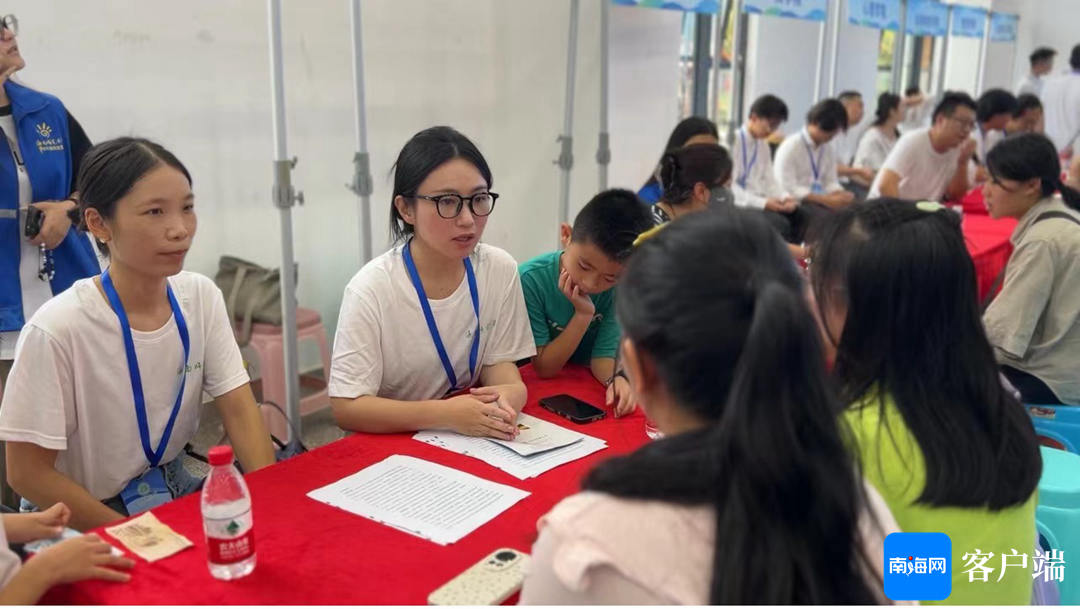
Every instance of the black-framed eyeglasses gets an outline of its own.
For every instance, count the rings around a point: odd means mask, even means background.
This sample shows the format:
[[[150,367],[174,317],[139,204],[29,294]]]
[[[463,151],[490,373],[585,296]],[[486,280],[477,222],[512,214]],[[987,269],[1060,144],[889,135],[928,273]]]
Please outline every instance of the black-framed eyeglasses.
[[[447,219],[456,218],[461,212],[466,201],[468,201],[470,213],[475,216],[481,217],[489,215],[493,210],[495,203],[499,195],[493,192],[485,192],[467,196],[463,196],[456,194],[424,195],[413,195],[413,198],[422,199],[433,202],[440,217]]]
[[[19,32],[19,23],[17,18],[13,13],[0,17],[0,36],[3,30],[9,30],[13,35],[17,36]]]

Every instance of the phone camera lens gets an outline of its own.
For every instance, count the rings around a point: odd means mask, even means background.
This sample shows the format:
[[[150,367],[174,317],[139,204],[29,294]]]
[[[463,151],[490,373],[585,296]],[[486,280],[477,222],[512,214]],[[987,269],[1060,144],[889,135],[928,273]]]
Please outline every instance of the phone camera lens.
[[[515,552],[509,551],[503,551],[496,554],[495,558],[500,561],[506,562],[515,559],[517,555]]]

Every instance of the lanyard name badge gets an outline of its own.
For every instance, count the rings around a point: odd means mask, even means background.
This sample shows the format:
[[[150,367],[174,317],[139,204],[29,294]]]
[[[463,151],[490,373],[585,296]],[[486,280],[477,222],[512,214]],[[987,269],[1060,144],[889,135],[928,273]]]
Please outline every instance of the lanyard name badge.
[[[185,318],[171,287],[167,285],[167,295],[180,336],[184,351],[183,371],[180,375],[180,386],[169,418],[157,448],[152,448],[144,394],[130,323],[107,269],[101,276],[101,284],[112,308],[118,318],[122,332],[142,449],[150,465],[150,470],[129,482],[121,492],[120,497],[130,515],[134,515],[166,503],[172,499],[172,494],[167,485],[162,469],[158,467],[168,445],[181,405],[186,382],[186,370],[190,352],[190,340]]]
[[[450,385],[447,395],[463,388],[458,386],[457,378],[455,372],[445,348],[427,297],[411,254],[411,240],[403,247],[403,259],[411,281],[415,289],[432,339]],[[479,302],[478,291],[474,272],[470,258],[465,257],[464,264],[474,312],[477,320],[469,355],[469,365],[470,377],[468,386],[472,384],[476,376],[475,372],[478,354],[480,328],[479,315]]]
[[[753,156],[748,162],[746,139],[746,132],[744,128],[740,132],[741,147],[743,167],[742,175],[738,182],[741,188],[745,190],[750,173],[756,162],[759,150],[756,139],[753,151]]]
[[[820,165],[822,157],[824,153],[824,146],[821,147],[816,162],[811,147],[804,134],[803,141],[807,151],[810,162],[813,175],[813,182],[811,188],[812,193],[817,194],[824,194],[824,189],[820,179]]]

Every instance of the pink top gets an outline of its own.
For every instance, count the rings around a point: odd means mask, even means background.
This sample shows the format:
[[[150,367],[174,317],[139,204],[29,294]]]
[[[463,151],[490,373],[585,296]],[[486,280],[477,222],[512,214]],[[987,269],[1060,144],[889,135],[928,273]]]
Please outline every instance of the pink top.
[[[532,561],[524,582],[520,603],[545,605],[650,604],[708,605],[715,541],[715,524],[711,508],[706,506],[688,507],[665,502],[621,499],[604,493],[585,491],[564,499],[538,522],[539,537],[533,548]],[[865,551],[876,570],[867,577],[880,591],[882,574],[884,537],[900,529],[885,504],[873,487],[865,484],[869,505],[859,524]],[[889,603],[882,593],[880,602]]]

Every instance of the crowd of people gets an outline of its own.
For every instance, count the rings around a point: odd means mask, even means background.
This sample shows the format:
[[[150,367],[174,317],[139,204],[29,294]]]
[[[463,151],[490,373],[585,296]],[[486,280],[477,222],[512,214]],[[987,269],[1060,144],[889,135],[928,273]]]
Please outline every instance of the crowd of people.
[[[855,91],[818,102],[773,153],[766,141],[790,118],[785,102],[770,94],[754,101],[730,151],[721,145],[716,125],[698,116],[679,123],[641,191],[613,189],[597,193],[561,231],[561,248],[521,263],[481,238],[499,199],[490,165],[469,137],[446,125],[424,129],[405,142],[396,160],[389,209],[394,246],[362,267],[343,289],[328,386],[334,420],[345,430],[377,434],[435,429],[510,440],[529,397],[518,366],[528,360],[542,378],[559,376],[568,364],[588,367],[617,418],[640,406],[665,436],[628,455],[606,460],[542,520],[521,602],[542,604],[731,603],[883,603],[883,540],[894,531],[943,531],[952,538],[954,577],[950,604],[1028,604],[1032,593],[1031,569],[1013,569],[995,582],[971,582],[959,571],[960,555],[976,548],[1002,554],[1036,548],[1035,493],[1042,467],[1036,436],[1022,404],[1080,404],[1080,271],[1080,194],[1063,180],[1063,113],[1046,97],[1062,87],[1080,96],[1080,74],[1043,79],[1046,56],[1037,52],[1023,94],[944,92],[935,102],[926,125],[904,126],[914,96],[880,95],[871,127],[855,135],[865,104]],[[0,283],[1,439],[6,443],[8,481],[21,498],[21,514],[3,514],[0,542],[52,537],[64,526],[90,530],[194,491],[200,484],[180,463],[195,432],[204,393],[213,398],[244,471],[273,464],[274,455],[220,291],[210,279],[182,268],[197,231],[193,176],[164,145],[133,136],[92,145],[60,100],[10,79],[22,66],[14,21],[0,21],[0,170],[8,187],[0,195]],[[131,564],[93,535],[56,544],[25,562],[0,543],[1,600],[32,603],[52,584],[90,578],[125,581]],[[1000,292],[983,312],[957,214],[942,204],[980,187],[991,216],[1019,219]],[[34,145],[43,123],[63,145]]]

